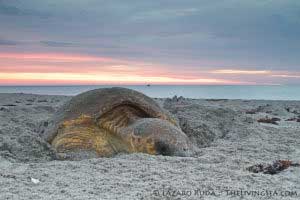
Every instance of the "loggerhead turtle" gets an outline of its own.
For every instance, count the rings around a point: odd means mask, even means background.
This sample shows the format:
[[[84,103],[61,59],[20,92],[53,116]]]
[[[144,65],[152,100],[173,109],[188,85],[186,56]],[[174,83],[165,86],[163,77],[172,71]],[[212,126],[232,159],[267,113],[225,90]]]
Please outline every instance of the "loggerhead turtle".
[[[82,93],[74,97],[59,110],[55,116],[53,126],[46,133],[47,140],[53,147],[59,159],[79,159],[97,157],[109,157],[121,152],[128,153],[140,152],[154,155],[185,156],[191,155],[196,149],[185,134],[181,130],[176,121],[158,105],[155,101],[141,93],[128,89],[116,87],[110,88],[97,89]]]

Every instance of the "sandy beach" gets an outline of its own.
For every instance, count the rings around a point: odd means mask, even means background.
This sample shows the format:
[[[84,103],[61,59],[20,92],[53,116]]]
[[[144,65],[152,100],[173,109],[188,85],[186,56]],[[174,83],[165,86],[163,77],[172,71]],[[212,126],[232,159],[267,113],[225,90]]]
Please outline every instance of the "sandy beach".
[[[145,154],[118,155],[112,158],[101,158],[77,161],[60,161],[55,159],[55,155],[49,144],[43,138],[43,134],[58,108],[71,98],[67,96],[54,96],[23,94],[0,94],[0,199],[119,199],[300,199],[300,167],[291,167],[275,175],[249,172],[246,168],[259,163],[271,163],[278,159],[300,162],[300,101],[235,100],[219,99],[187,99],[183,98],[161,99],[155,99],[158,103],[172,114],[178,121],[182,129],[188,136],[201,150],[196,157],[181,157],[153,156]],[[258,119],[277,118],[274,123],[259,123]]]

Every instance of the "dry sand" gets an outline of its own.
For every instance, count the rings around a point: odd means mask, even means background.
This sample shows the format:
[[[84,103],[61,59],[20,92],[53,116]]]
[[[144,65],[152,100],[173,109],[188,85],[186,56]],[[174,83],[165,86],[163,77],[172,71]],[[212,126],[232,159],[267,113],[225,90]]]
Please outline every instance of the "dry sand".
[[[102,158],[78,161],[57,161],[49,145],[43,139],[43,131],[51,122],[51,117],[60,106],[71,98],[63,96],[46,96],[23,94],[0,94],[0,199],[137,199],[300,199],[300,168],[292,167],[276,175],[256,174],[247,171],[246,167],[259,163],[271,163],[278,159],[288,159],[300,162],[300,123],[295,121],[284,121],[300,115],[300,101],[283,101],[201,100],[179,98],[167,99],[156,99],[159,103],[173,114],[179,121],[183,130],[202,149],[197,157],[177,157],[155,156],[143,154],[119,155],[112,158]],[[265,116],[281,118],[278,125],[260,123],[256,120]]]

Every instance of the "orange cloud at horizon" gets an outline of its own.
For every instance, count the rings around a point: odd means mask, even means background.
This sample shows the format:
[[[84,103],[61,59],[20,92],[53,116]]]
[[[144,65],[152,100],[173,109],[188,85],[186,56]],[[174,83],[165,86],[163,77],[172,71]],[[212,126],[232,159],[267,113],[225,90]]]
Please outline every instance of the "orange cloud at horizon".
[[[272,77],[287,78],[300,78],[300,74],[298,75],[284,74],[276,74],[272,75]]]
[[[128,84],[140,84],[151,83],[164,84],[168,83],[177,84],[242,84],[238,81],[231,81],[219,79],[206,78],[186,79],[174,78],[170,77],[158,76],[142,76],[130,74],[126,75],[112,74],[93,74],[85,73],[87,74],[65,73],[0,73],[0,83],[6,84],[17,83],[36,83],[34,82],[41,83],[41,82],[48,83],[70,83],[89,84],[93,83],[94,84],[100,83],[107,84],[117,83]]]
[[[0,84],[4,85],[25,84],[96,84],[143,84],[147,83],[162,84],[242,84],[244,82],[220,79],[212,77],[180,73],[176,72],[172,69],[168,69],[164,66],[146,63],[102,57],[82,55],[43,53],[32,54],[12,53],[0,53]]]
[[[212,71],[212,73],[219,74],[237,74],[241,75],[245,74],[246,75],[252,75],[267,74],[271,74],[271,71],[263,70],[243,70],[227,69],[224,69],[220,70],[216,70]]]
[[[255,81],[259,74],[261,79],[269,77],[279,78],[292,77],[296,78],[296,75],[280,72],[275,72],[267,70],[252,70],[230,69],[208,70],[200,70],[200,68],[184,68],[164,66],[158,64],[116,59],[108,57],[102,57],[74,54],[38,53],[23,54],[21,53],[0,53],[0,85],[23,85],[27,84],[34,85],[80,84],[172,84],[198,84],[221,85],[238,85],[236,84],[255,85],[259,83]],[[267,82],[260,82],[260,84],[271,84]]]

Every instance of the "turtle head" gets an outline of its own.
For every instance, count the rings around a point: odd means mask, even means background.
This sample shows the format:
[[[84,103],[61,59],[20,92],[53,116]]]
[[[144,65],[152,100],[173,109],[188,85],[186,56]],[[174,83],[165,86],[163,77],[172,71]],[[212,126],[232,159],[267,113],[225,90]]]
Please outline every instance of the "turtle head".
[[[139,120],[138,120],[132,125],[133,131],[133,141],[132,143],[137,150],[141,152],[159,155],[174,156],[190,156],[194,155],[195,151],[197,148],[193,145],[189,139],[179,128],[175,126],[171,123],[169,121],[155,118],[144,118]]]

